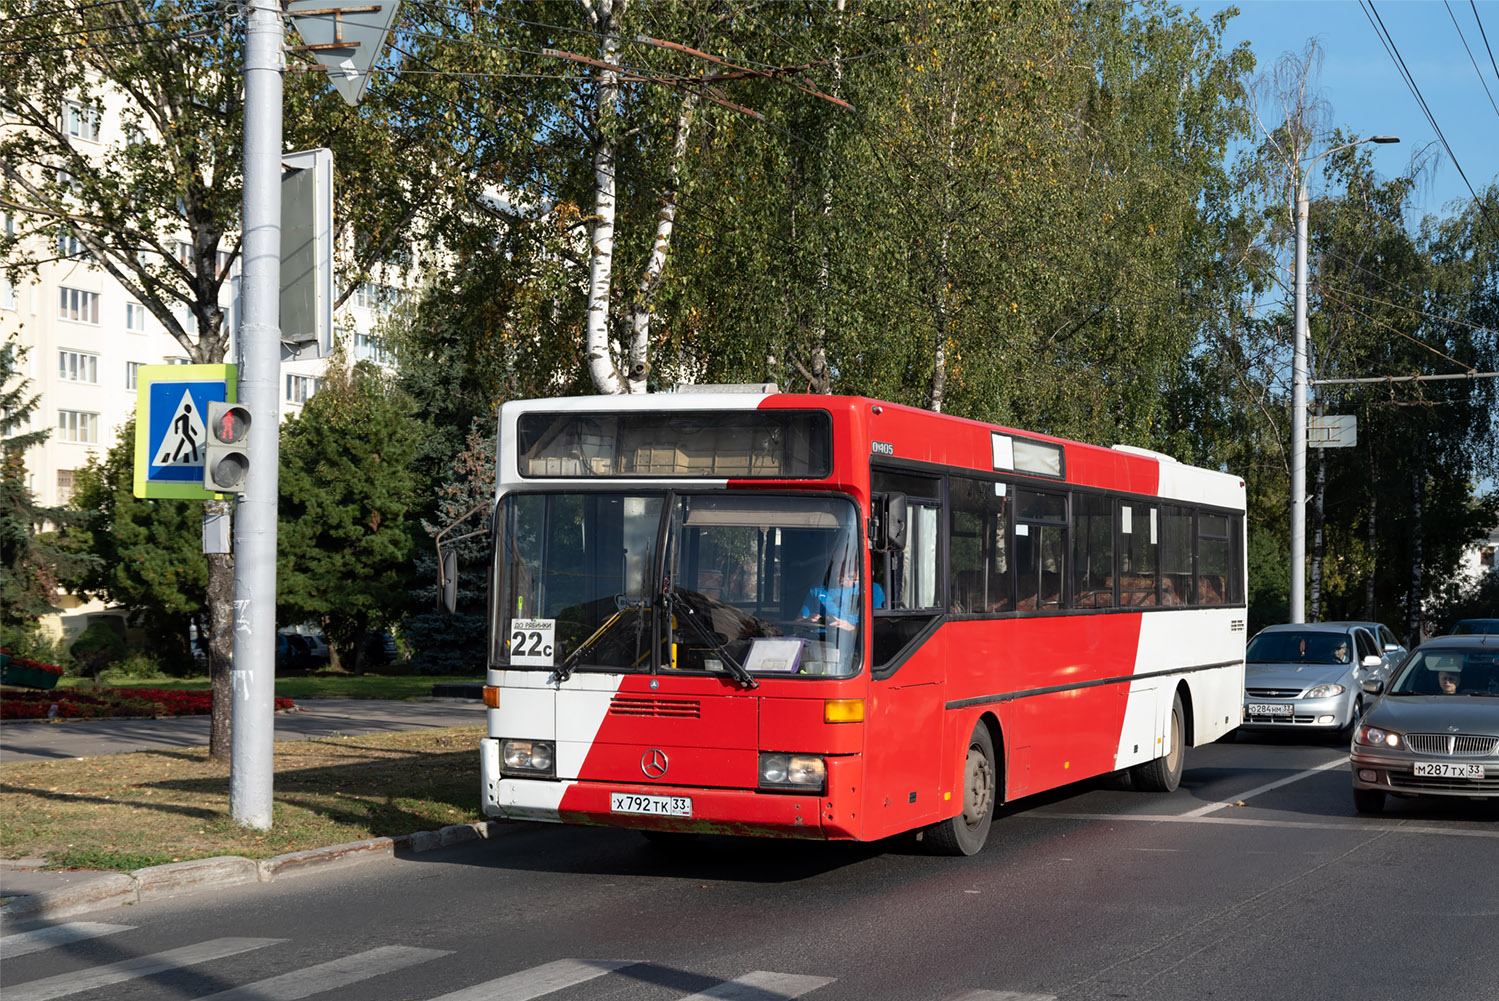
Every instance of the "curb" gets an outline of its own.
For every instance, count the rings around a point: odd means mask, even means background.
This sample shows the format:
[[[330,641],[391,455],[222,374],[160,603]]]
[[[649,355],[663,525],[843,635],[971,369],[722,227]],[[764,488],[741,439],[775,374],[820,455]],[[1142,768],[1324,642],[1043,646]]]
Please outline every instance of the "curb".
[[[55,918],[81,911],[138,903],[206,888],[218,888],[250,883],[268,883],[312,872],[350,866],[366,860],[392,858],[398,853],[420,853],[476,841],[494,839],[504,832],[520,830],[523,826],[491,820],[392,837],[384,837],[286,854],[258,861],[239,856],[221,856],[137,869],[128,873],[78,870],[48,871],[48,876],[65,885],[35,892],[0,890],[0,921],[7,922],[32,918]]]

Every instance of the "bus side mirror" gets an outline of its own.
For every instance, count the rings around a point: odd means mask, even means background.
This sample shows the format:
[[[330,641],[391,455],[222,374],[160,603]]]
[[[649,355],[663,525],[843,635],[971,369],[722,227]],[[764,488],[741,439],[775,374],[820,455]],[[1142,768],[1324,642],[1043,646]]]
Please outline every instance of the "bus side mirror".
[[[448,615],[455,615],[457,602],[457,549],[440,550],[440,560],[438,586],[438,611]]]
[[[877,496],[877,507],[875,512],[873,538],[871,548],[877,551],[897,551],[905,549],[907,530],[907,499],[904,493],[890,493]]]

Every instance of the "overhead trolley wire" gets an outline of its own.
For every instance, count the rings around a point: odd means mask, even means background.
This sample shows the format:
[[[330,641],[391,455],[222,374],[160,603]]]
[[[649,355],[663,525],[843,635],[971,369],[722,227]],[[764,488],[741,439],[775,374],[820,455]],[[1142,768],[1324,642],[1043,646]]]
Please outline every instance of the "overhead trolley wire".
[[[1489,98],[1491,106],[1499,116],[1499,104],[1495,104],[1495,100],[1486,83],[1470,48],[1448,0],[1444,0],[1444,4],[1463,44],[1487,97]]]

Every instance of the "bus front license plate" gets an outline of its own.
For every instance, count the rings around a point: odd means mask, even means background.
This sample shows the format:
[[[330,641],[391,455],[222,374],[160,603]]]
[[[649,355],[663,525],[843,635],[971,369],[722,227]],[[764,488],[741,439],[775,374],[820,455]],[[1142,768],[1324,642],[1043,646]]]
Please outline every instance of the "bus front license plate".
[[[1293,715],[1291,706],[1280,704],[1259,704],[1251,703],[1247,705],[1248,713],[1252,716],[1289,716]]]
[[[679,817],[692,817],[692,802],[690,797],[676,796],[664,796],[618,793],[611,793],[611,812],[616,813]]]

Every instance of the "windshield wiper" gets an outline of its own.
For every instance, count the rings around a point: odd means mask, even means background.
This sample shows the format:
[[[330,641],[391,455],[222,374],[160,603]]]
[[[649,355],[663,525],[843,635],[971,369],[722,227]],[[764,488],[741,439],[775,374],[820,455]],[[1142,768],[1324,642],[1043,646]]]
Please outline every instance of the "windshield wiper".
[[[678,617],[676,621],[688,623],[700,639],[719,656],[728,673],[747,689],[759,688],[759,683],[726,648],[726,641],[721,641],[718,634],[702,622],[693,606],[692,602],[684,600],[679,603],[684,613]],[[706,600],[705,596],[673,586],[668,589],[668,615],[678,602],[672,600],[678,597],[691,595]]]
[[[568,679],[586,651],[611,630],[625,615],[629,611],[643,612],[647,606],[646,602],[640,600],[632,601],[624,595],[616,595],[615,600],[617,611],[611,615],[560,664],[554,668],[551,678],[560,683]]]

